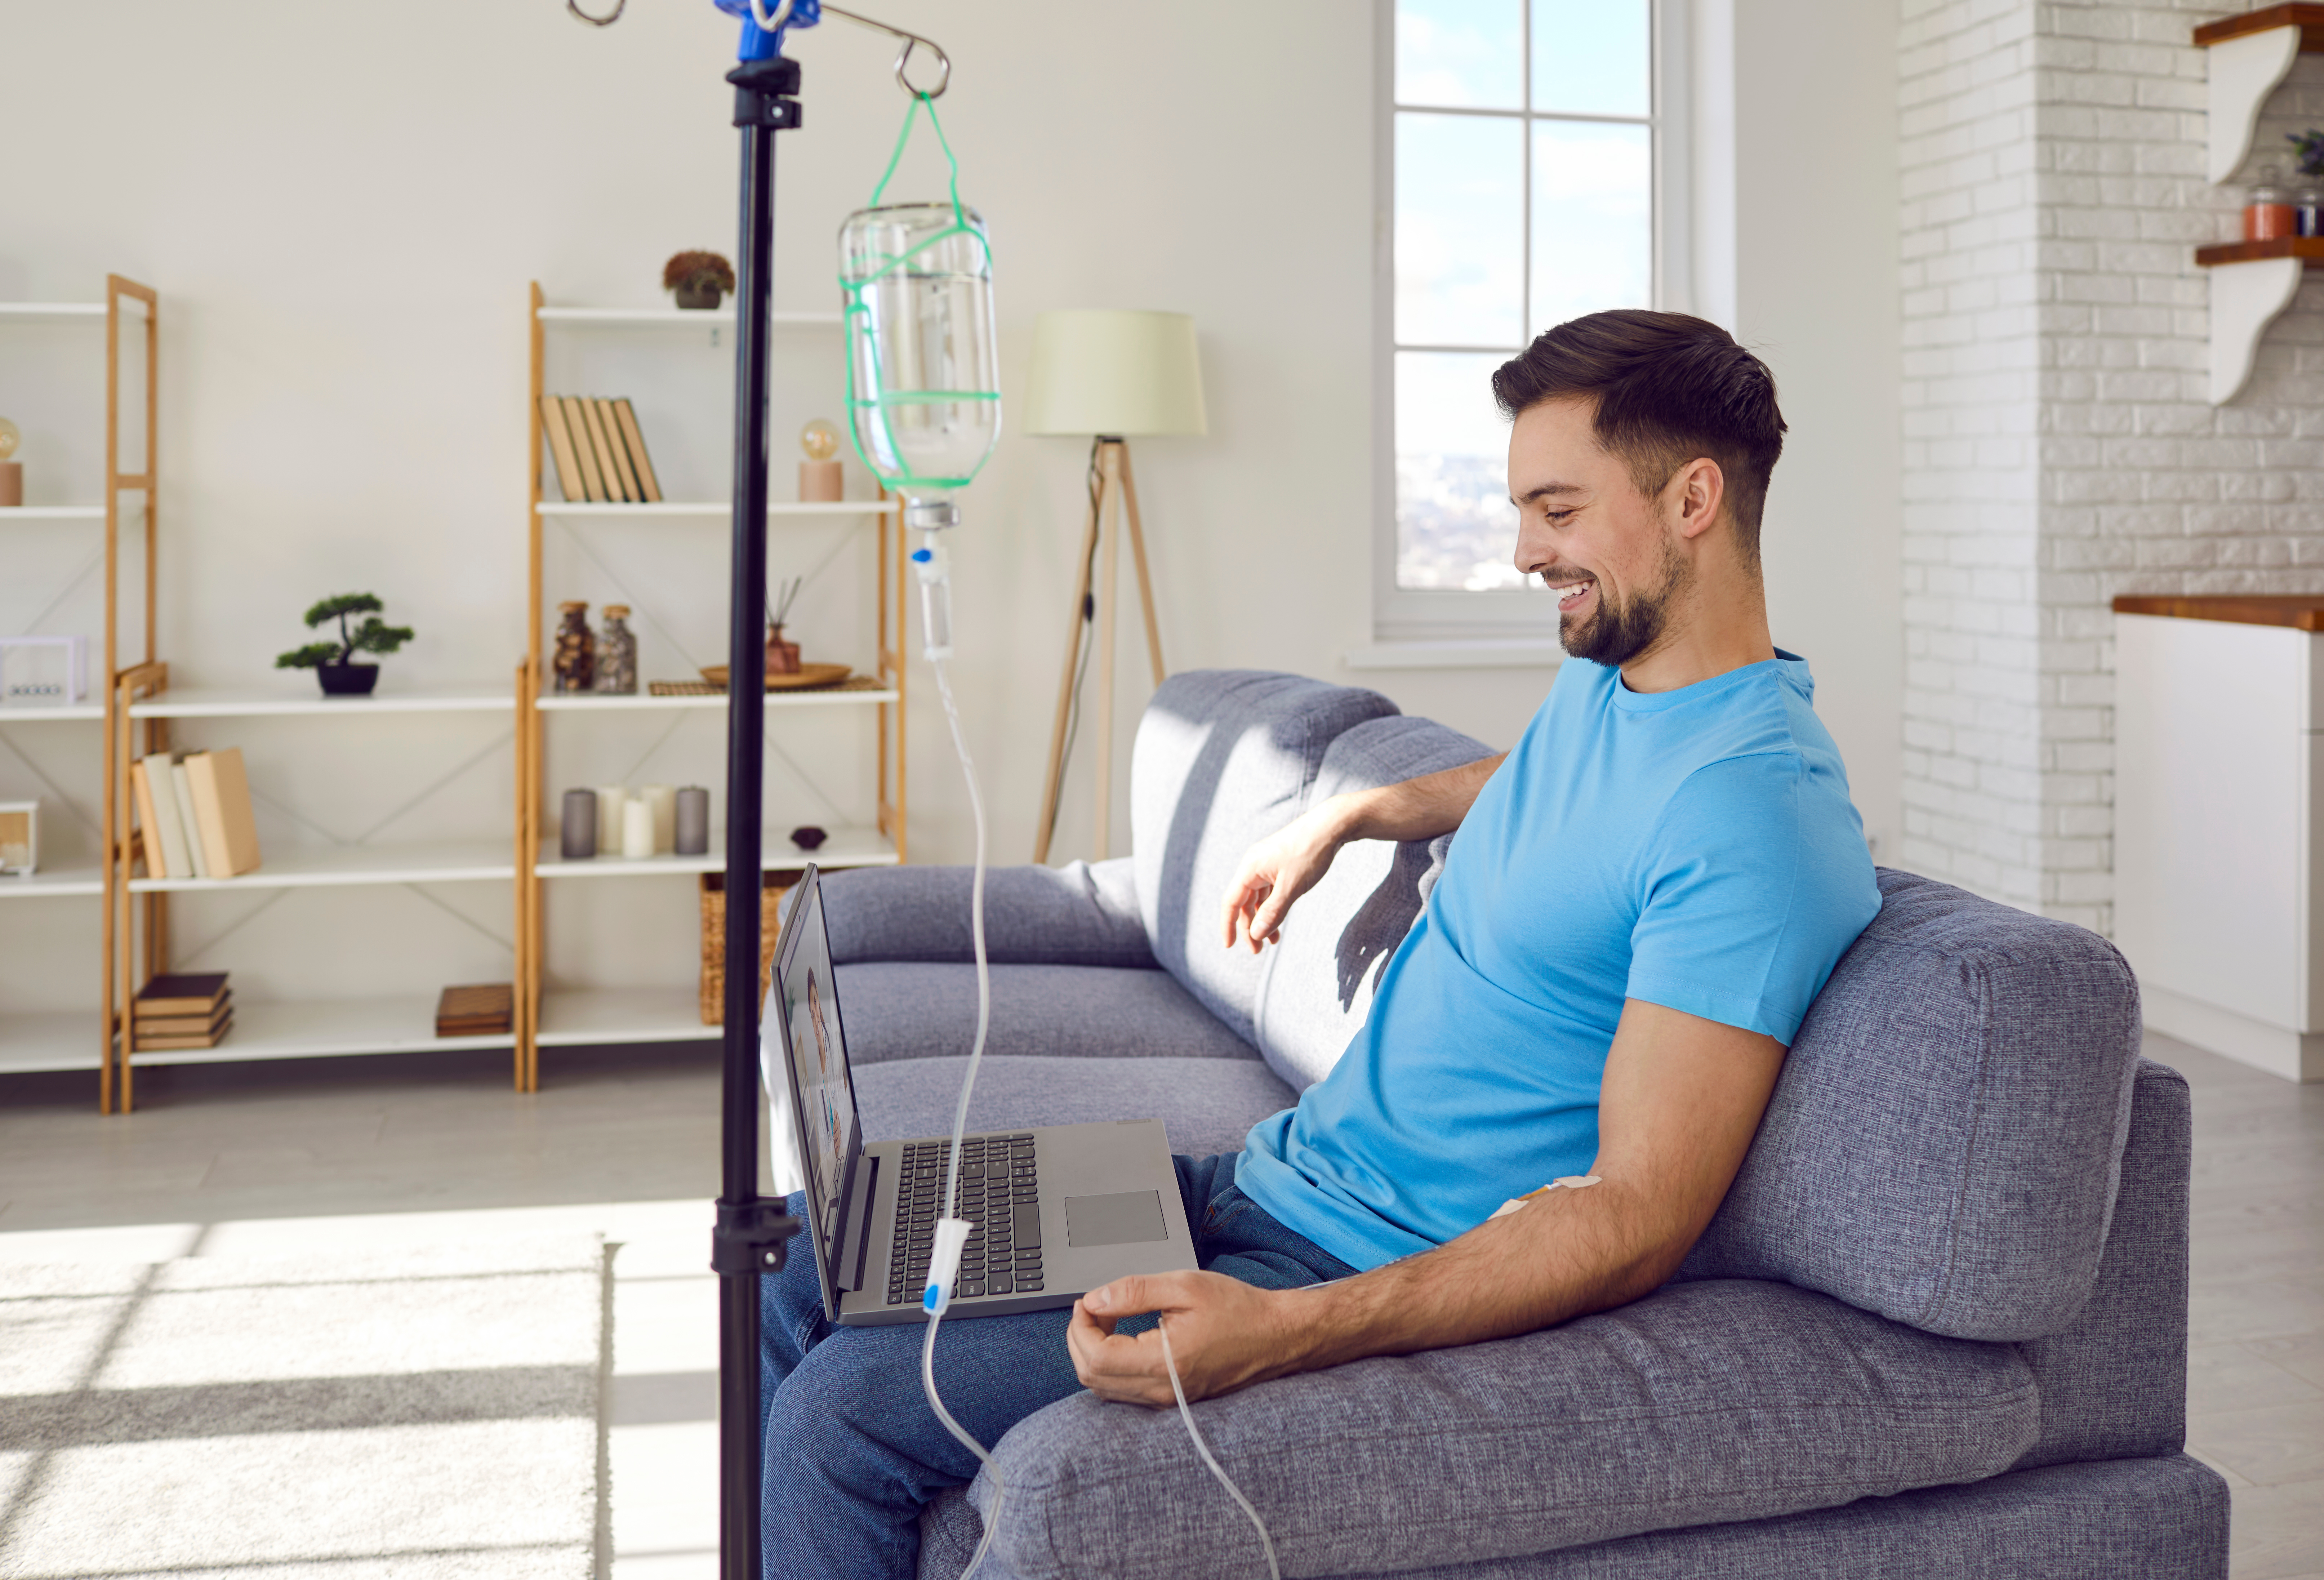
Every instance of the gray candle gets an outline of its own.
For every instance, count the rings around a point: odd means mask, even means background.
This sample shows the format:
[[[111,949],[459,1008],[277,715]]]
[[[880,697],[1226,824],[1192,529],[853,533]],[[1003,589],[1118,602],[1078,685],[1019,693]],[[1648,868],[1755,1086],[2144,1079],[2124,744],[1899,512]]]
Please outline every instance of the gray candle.
[[[597,854],[599,802],[597,794],[593,789],[568,790],[563,797],[560,844],[561,855],[566,859],[591,859]]]
[[[703,787],[686,787],[677,790],[675,815],[675,853],[683,855],[707,855],[709,845],[709,792]]]

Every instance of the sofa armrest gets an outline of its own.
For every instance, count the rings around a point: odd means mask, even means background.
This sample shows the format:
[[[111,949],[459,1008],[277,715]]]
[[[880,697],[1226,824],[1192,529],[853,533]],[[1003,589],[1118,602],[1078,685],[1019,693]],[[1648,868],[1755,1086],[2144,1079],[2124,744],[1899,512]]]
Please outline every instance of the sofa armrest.
[[[1197,1420],[1219,1459],[1267,1522],[1286,1576],[1392,1574],[1532,1555],[1656,1529],[1772,1517],[2000,1474],[2035,1437],[2040,1415],[2035,1386],[2015,1347],[1927,1335],[1789,1285],[1737,1280],[1672,1287],[1631,1306],[1519,1338],[1352,1364],[1263,1384],[1195,1407]],[[1117,1580],[1260,1571],[1257,1533],[1198,1460],[1176,1412],[1104,1403],[1084,1392],[1043,1409],[1009,1431],[996,1452],[1008,1492],[993,1548],[999,1572],[1030,1580],[1103,1574]],[[969,1494],[980,1512],[991,1510],[991,1481],[981,1475]]]
[[[1028,864],[988,869],[985,899],[988,956],[994,964],[1047,964],[1154,968],[1157,966],[1139,916],[1130,857],[1093,864],[1081,861],[1056,869]],[[973,869],[966,866],[846,869],[823,877],[825,913],[834,965],[862,961],[968,962],[973,958],[971,915]]]

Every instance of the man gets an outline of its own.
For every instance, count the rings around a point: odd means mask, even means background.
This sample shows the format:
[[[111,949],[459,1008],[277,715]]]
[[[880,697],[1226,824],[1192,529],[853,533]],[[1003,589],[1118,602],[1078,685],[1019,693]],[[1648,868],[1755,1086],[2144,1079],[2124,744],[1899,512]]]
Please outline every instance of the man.
[[[1224,942],[1259,950],[1349,840],[1425,838],[1459,828],[1442,881],[1384,974],[1366,1024],[1332,1073],[1226,1158],[1177,1160],[1203,1271],[1127,1279],[1091,1292],[1071,1312],[964,1322],[945,1328],[938,1367],[946,1403],[982,1441],[1079,1385],[1109,1399],[1166,1406],[1173,1399],[1157,1334],[1123,1319],[1159,1312],[1188,1396],[1198,1399],[1301,1370],[1524,1333],[1641,1298],[1669,1278],[1720,1203],[1757,1130],[1789,1042],[1831,968],[1880,903],[1838,752],[1812,713],[1807,664],[1771,644],[1759,570],[1760,512],[1784,430],[1767,369],[1714,325],[1681,315],[1619,310],[1549,330],[1494,375],[1496,399],[1512,418],[1508,487],[1521,516],[1515,563],[1556,596],[1567,662],[1518,744],[1507,756],[1323,804],[1249,853],[1224,899]],[[766,1280],[771,1403],[766,1502],[770,1574],[911,1574],[918,1504],[976,1471],[918,1398],[917,1328],[828,1330],[812,1273]],[[1596,1185],[1541,1194],[1499,1217],[1501,1204],[1557,1178],[1589,1176]]]

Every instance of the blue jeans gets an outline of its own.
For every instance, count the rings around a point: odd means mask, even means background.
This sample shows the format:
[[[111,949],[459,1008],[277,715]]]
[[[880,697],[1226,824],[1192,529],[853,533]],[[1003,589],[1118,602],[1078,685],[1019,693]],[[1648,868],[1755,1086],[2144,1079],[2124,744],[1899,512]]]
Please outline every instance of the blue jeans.
[[[761,1277],[764,1572],[767,1576],[886,1576],[908,1580],[917,1574],[921,1509],[945,1489],[969,1482],[981,1466],[934,1418],[920,1380],[922,1325],[839,1328],[826,1319],[811,1249],[797,1239],[783,1272]],[[1081,1389],[1064,1339],[1070,1314],[1063,1309],[994,1317],[946,1319],[938,1333],[936,1357],[936,1383],[949,1411],[989,1448],[1022,1418]],[[1296,1288],[1347,1276],[1356,1270],[1283,1226],[1232,1184],[1237,1154],[1173,1159],[1200,1266],[1264,1289]],[[788,1210],[803,1216],[803,1198],[794,1195]],[[1132,1332],[1152,1321],[1142,1317],[1123,1326]]]

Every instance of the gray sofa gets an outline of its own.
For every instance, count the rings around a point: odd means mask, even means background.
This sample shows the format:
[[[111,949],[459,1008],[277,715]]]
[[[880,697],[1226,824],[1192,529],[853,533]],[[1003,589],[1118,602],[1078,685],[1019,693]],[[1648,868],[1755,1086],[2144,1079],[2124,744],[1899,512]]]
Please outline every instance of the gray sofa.
[[[1594,1580],[1615,1576],[2014,1576],[2218,1580],[2227,1574],[2227,1488],[2183,1446],[2189,1094],[2174,1071],[2140,1058],[2136,984],[2105,940],[1917,877],[1882,872],[1883,911],[1840,964],[1793,1048],[1766,1121],[1730,1196],[1676,1278],[1644,1301],[1523,1337],[1286,1378],[1196,1407],[1210,1443],[1268,1522],[1286,1576],[1391,1575],[1456,1580]],[[989,895],[993,1030],[971,1123],[983,1127],[1159,1114],[1177,1150],[1222,1151],[1331,1067],[1441,868],[1447,843],[1351,845],[1259,959],[1216,944],[1218,895],[1244,848],[1325,796],[1473,761],[1486,748],[1365,692],[1278,674],[1218,670],[1176,676],[1157,693],[1136,740],[1130,858],[993,873]],[[1079,1394],[1027,1418],[998,1447],[1011,1492],[987,1574],[1021,1577],[1264,1575],[1255,1533],[1197,1460],[1176,1417]],[[834,875],[826,902],[867,1132],[890,1138],[948,1131],[974,1006],[964,869],[907,868]],[[924,1521],[923,1576],[957,1576],[981,1530],[982,1482],[941,1499]]]

